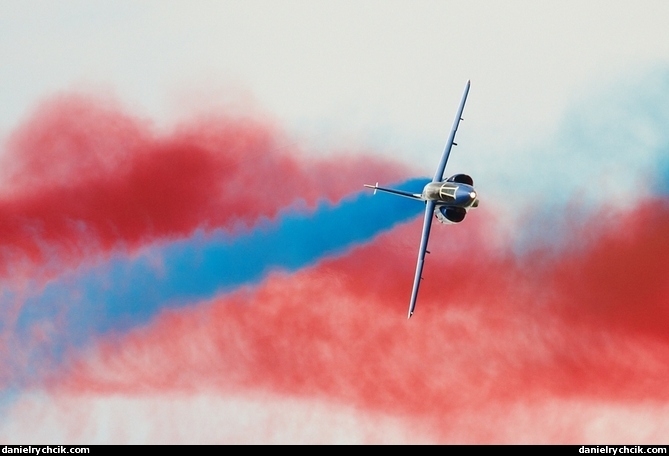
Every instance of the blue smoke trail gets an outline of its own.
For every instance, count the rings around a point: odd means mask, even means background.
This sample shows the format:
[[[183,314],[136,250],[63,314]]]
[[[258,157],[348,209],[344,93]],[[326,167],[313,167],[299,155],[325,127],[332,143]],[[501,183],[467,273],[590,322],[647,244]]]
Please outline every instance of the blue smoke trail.
[[[67,274],[26,299],[16,325],[16,343],[34,346],[29,354],[28,367],[19,377],[34,374],[33,370],[47,360],[56,366],[61,362],[64,351],[68,346],[82,347],[95,335],[113,331],[124,331],[147,322],[164,308],[178,308],[228,292],[240,286],[259,282],[272,270],[295,271],[313,264],[323,257],[343,254],[354,245],[367,242],[382,232],[421,213],[424,205],[408,199],[364,191],[347,198],[337,205],[321,202],[313,212],[288,211],[275,222],[265,221],[246,234],[234,236],[220,231],[207,235],[200,232],[189,239],[150,249],[149,254],[134,259],[116,258],[104,265]],[[57,320],[58,328],[38,347],[31,338],[35,327],[50,327]],[[412,179],[397,186],[407,191],[420,192],[427,179]],[[12,293],[5,290],[5,299],[11,299]]]

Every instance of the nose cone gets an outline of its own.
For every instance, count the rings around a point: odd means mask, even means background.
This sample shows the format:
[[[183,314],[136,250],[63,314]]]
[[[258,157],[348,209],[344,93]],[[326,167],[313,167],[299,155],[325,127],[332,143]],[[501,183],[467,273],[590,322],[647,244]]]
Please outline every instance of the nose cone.
[[[472,204],[477,198],[477,194],[475,190],[470,186],[461,184],[458,189],[456,195],[456,202],[460,205],[464,206],[468,206]]]

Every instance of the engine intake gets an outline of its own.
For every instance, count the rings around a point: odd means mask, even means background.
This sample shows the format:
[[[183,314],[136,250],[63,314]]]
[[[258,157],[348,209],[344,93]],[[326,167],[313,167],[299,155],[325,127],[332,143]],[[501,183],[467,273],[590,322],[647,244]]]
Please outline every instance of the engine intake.
[[[434,211],[436,217],[441,223],[452,224],[456,224],[462,222],[466,216],[467,212],[464,208],[459,207],[439,206]]]
[[[447,179],[448,182],[454,182],[466,184],[472,186],[474,185],[473,179],[468,175],[464,174],[455,174]]]

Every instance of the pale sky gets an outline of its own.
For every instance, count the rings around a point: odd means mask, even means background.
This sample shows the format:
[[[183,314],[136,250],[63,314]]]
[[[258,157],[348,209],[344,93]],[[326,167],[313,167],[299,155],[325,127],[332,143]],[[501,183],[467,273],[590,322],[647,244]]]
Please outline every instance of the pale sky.
[[[419,144],[441,149],[465,80],[472,79],[472,94],[466,110],[468,126],[462,133],[476,137],[477,146],[526,144],[556,126],[570,103],[601,85],[621,77],[633,77],[669,58],[669,40],[665,39],[669,5],[662,1],[571,1],[549,2],[519,1],[202,1],[61,1],[0,1],[0,58],[3,62],[0,128],[9,132],[38,101],[56,92],[74,90],[111,91],[131,108],[161,122],[179,120],[187,112],[223,106],[247,109],[250,104],[292,129],[316,135],[330,133],[387,147]],[[424,162],[429,171],[435,160],[431,157]],[[399,153],[415,162],[409,150]]]

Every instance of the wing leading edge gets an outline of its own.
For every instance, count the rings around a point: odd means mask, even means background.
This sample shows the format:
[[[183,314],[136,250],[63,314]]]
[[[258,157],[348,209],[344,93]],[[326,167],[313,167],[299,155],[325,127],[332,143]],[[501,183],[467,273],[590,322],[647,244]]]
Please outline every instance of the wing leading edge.
[[[427,200],[426,205],[421,240],[419,249],[416,269],[408,314],[408,319],[412,316],[414,311],[423,270],[424,258],[427,251],[427,247],[434,211],[437,204],[432,200]],[[451,131],[439,164],[432,182],[439,182],[443,180],[443,176],[448,159],[453,145],[457,145],[454,141],[459,124],[462,119],[462,115],[470,87],[470,81],[467,81],[461,101],[457,111]]]

